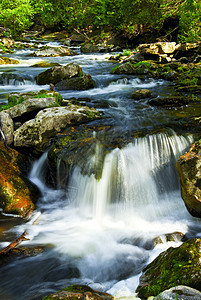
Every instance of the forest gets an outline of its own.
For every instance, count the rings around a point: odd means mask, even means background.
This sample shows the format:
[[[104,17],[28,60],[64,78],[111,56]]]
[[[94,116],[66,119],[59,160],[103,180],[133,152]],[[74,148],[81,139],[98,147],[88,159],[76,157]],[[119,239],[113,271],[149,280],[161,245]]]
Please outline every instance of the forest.
[[[154,33],[156,36],[164,33],[167,40],[171,41],[176,39],[177,42],[199,42],[201,34],[201,29],[200,25],[201,17],[201,1],[199,0],[101,0],[5,0],[1,0],[0,7],[0,23],[6,27],[10,28],[14,37],[18,36],[25,30],[40,28],[51,31],[66,30],[70,33],[74,30],[94,30],[98,28],[110,30],[116,33],[120,33],[127,37],[131,38],[140,35]]]

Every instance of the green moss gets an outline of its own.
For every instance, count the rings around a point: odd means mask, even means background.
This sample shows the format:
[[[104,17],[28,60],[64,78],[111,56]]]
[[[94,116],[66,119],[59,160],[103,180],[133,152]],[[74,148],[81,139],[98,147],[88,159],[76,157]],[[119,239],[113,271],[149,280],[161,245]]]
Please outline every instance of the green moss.
[[[147,298],[152,295],[155,296],[165,290],[178,285],[186,285],[199,290],[201,270],[200,269],[200,261],[201,255],[199,249],[201,243],[200,239],[193,239],[184,243],[178,248],[170,248],[159,256],[149,265],[143,270],[147,279],[149,278],[148,282],[142,286],[137,287],[137,292],[139,292],[139,296],[142,297]]]

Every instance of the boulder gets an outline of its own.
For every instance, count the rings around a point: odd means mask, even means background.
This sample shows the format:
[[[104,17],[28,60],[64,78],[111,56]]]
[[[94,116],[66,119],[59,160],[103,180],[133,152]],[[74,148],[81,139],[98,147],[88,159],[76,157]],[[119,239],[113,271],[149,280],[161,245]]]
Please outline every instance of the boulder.
[[[6,141],[7,145],[9,145],[13,144],[13,138],[14,128],[14,124],[12,119],[9,113],[8,113],[4,111],[0,113],[1,129],[3,131]]]
[[[89,287],[90,286],[80,285],[72,285],[56,293],[54,293],[50,294],[43,298],[43,300],[48,300],[53,299],[57,300],[62,299],[66,299],[81,300],[79,299],[86,300],[113,300],[114,298],[113,296],[107,293],[96,291]]]
[[[55,85],[55,89],[58,90],[85,90],[90,89],[95,87],[95,83],[92,78],[90,74],[86,74],[80,77],[75,77],[65,80],[63,80],[59,82]]]
[[[12,39],[8,37],[5,37],[1,38],[1,41],[4,46],[8,48],[9,48],[15,44],[15,41]]]
[[[151,91],[147,89],[140,89],[142,90],[137,90],[131,94],[131,98],[135,100],[146,99],[146,98],[150,98],[152,95]]]
[[[25,173],[26,167],[26,160],[24,156],[15,150],[10,148],[8,150],[1,141],[0,144],[0,206],[3,210],[4,213],[16,214],[20,216],[25,217],[34,210],[36,202],[39,196],[38,189],[30,182],[28,180]]]
[[[74,51],[67,47],[59,46],[61,47],[55,47],[45,46],[41,48],[30,54],[28,54],[28,56],[39,57],[50,57],[65,56],[69,56],[76,55],[78,54]]]
[[[143,54],[173,54],[176,49],[176,43],[174,42],[159,42],[155,43],[145,44],[140,44],[137,48],[138,51]]]
[[[187,286],[179,285],[180,286],[176,286],[164,291],[157,296],[152,299],[153,300],[192,300],[196,300],[201,299],[201,292]]]
[[[126,74],[130,75],[135,74],[134,68],[132,64],[129,62],[125,62],[127,63],[123,63],[117,66],[111,70],[111,74]]]
[[[181,188],[181,194],[185,204],[187,208],[191,215],[201,218],[201,139],[193,144],[190,148],[188,152],[181,156],[176,165],[180,180]]]
[[[25,81],[29,81],[33,82],[34,80],[34,78],[32,76],[28,75],[23,75],[15,73],[7,72],[2,72],[4,73],[0,74],[0,84],[5,85],[14,85],[25,84]]]
[[[189,96],[185,96],[181,94],[180,95],[176,95],[165,97],[160,97],[152,99],[151,99],[148,101],[151,106],[162,107],[177,107],[187,105],[194,102],[195,103],[196,101],[191,98],[193,97]]]
[[[139,284],[136,291],[139,297],[146,300],[150,296],[156,296],[160,293],[168,289],[176,286],[181,285],[187,286],[198,290],[199,292],[201,289],[201,238],[195,238],[189,240],[185,242],[180,246],[176,248],[171,247],[167,250],[161,253],[153,262],[146,266],[143,270],[143,274],[141,275]]]
[[[175,242],[182,241],[185,237],[185,235],[183,233],[179,232],[172,232],[174,233],[169,233],[158,236],[154,238],[153,243],[154,247],[159,244],[166,243],[171,241]]]
[[[88,43],[83,44],[80,49],[81,52],[84,53],[104,53],[111,52],[111,46],[103,45],[95,45],[91,43],[87,42]]]
[[[59,132],[69,125],[87,121],[98,118],[100,116],[99,112],[92,108],[85,107],[81,107],[74,105],[70,105],[66,107],[54,107],[45,109],[39,112],[34,119],[32,119],[26,122],[14,132],[14,147],[33,147],[39,151],[43,151],[53,137]]]
[[[52,62],[42,61],[44,62],[40,62],[36,63],[30,67],[46,68],[49,68],[57,66],[62,66],[58,63]]]
[[[56,66],[45,71],[39,74],[36,78],[37,84],[41,85],[48,84],[50,83],[55,84],[63,80],[72,78],[73,77],[79,77],[83,75],[82,69],[81,68],[78,64],[72,63],[71,63],[64,66]]]

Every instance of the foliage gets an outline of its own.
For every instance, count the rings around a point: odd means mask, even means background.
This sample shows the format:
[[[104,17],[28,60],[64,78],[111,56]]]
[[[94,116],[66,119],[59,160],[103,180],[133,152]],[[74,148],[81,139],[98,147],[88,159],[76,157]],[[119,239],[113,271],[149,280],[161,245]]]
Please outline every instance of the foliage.
[[[171,30],[177,29],[178,33],[178,41],[184,42],[185,41],[192,42],[200,40],[201,30],[200,26],[201,16],[201,2],[197,0],[106,0],[63,0],[59,1],[55,0],[2,0],[0,4],[0,22],[11,28],[13,33],[17,34],[26,29],[30,28],[33,22],[39,24],[45,28],[58,31],[64,29],[71,31],[74,29],[85,30],[89,33],[92,29],[109,27],[118,32],[122,32],[129,37],[136,36],[140,34],[148,33],[154,30],[160,31],[165,25],[165,20],[170,17],[175,17],[179,20],[177,28],[172,28]]]
[[[2,0],[0,4],[0,22],[4,24],[6,27],[10,28],[14,36],[15,35],[16,35],[24,30],[29,28],[30,27],[32,23],[32,19],[34,12],[33,6],[31,4],[30,0]]]

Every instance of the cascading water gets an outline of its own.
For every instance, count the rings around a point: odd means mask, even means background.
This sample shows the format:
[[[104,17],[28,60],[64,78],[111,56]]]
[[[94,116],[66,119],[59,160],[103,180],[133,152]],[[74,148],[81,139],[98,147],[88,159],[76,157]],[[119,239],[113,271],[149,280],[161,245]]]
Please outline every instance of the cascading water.
[[[148,263],[160,253],[171,245],[179,245],[179,243],[164,243],[153,248],[153,238],[157,236],[178,231],[185,233],[192,231],[195,237],[201,230],[195,219],[189,215],[181,198],[175,165],[178,158],[193,141],[192,135],[178,135],[171,129],[158,133],[150,134],[143,137],[135,138],[122,148],[116,148],[107,153],[105,157],[101,177],[97,179],[94,174],[84,175],[78,166],[72,166],[67,186],[59,186],[63,174],[60,173],[60,162],[58,158],[58,188],[54,189],[47,186],[45,179],[46,175],[47,152],[34,164],[29,178],[41,189],[41,197],[38,201],[36,210],[29,222],[15,227],[11,229],[17,236],[26,230],[30,239],[22,244],[26,246],[33,246],[40,245],[45,246],[45,251],[39,255],[22,259],[17,259],[9,264],[1,267],[0,292],[2,299],[11,300],[38,299],[47,294],[65,287],[71,284],[87,284],[96,289],[109,292],[117,298],[126,299],[136,299],[135,291],[143,266]],[[105,60],[106,55],[79,55],[75,57],[54,58],[54,61],[64,64],[74,61],[78,62],[86,72],[90,73],[96,82],[96,88],[88,91],[61,91],[64,98],[88,96],[90,105],[96,104],[98,100],[108,104],[106,109],[102,109],[106,117],[102,122],[122,128],[159,128],[167,128],[170,120],[174,119],[168,110],[156,110],[144,102],[136,102],[130,99],[131,92],[139,88],[150,88],[153,93],[161,94],[166,92],[166,84],[162,81],[156,81],[149,79],[142,80],[133,76],[121,76],[108,75],[111,68]],[[22,54],[22,65],[14,68],[19,72],[23,70],[33,76],[43,71],[29,66],[37,60],[25,57],[26,52]],[[95,154],[91,157],[86,158],[86,165],[99,167],[99,161],[102,154],[101,146],[97,139]],[[37,90],[48,87],[35,85],[31,87],[26,85],[16,88],[17,91],[24,91]],[[1,94],[5,92],[5,85],[0,90]],[[13,87],[8,87],[9,92],[13,91]],[[16,52],[17,59],[21,52]],[[1,242],[2,247],[8,244]]]

